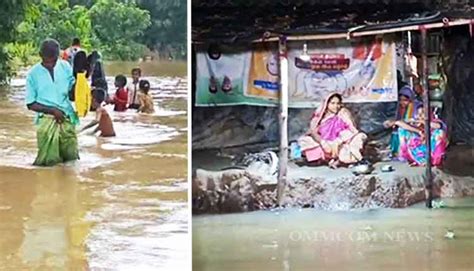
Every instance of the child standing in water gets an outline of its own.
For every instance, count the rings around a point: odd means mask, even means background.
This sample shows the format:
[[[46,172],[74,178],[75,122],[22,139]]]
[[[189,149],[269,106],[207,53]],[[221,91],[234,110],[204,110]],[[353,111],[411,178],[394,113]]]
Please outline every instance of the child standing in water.
[[[126,77],[122,75],[117,75],[115,78],[115,82],[116,92],[113,101],[114,105],[114,111],[126,111],[128,102],[128,93],[125,87],[127,82]]]
[[[128,108],[134,109],[138,109],[140,105],[139,100],[138,102],[139,89],[139,85],[141,74],[141,69],[139,68],[133,68],[131,72],[132,78],[132,82],[127,86],[128,94],[129,94],[128,98],[129,102],[129,106]]]
[[[154,113],[154,106],[152,97],[149,94],[150,84],[148,80],[140,80],[139,83],[139,87],[140,91],[138,95],[139,106],[138,111],[139,112],[150,114]]]
[[[107,111],[103,106],[106,96],[106,91],[100,88],[96,88],[92,93],[92,102],[94,107],[96,108],[95,113],[96,115],[94,120],[90,123],[81,129],[81,132],[94,126],[97,125],[97,126],[92,133],[94,134],[99,131],[101,132],[99,136],[104,137],[110,137],[115,136],[115,132],[113,127],[113,123]]]

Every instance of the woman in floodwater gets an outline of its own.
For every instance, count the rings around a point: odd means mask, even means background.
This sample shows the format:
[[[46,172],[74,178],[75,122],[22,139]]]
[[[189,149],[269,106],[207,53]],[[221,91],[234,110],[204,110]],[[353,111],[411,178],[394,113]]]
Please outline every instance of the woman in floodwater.
[[[87,56],[87,60],[89,67],[86,77],[91,78],[92,86],[93,87],[100,87],[104,88],[105,87],[106,92],[107,90],[107,84],[99,86],[96,84],[101,81],[106,81],[106,77],[105,74],[101,60],[101,57],[97,50],[93,50],[89,56]]]
[[[319,161],[328,161],[330,167],[335,168],[341,164],[350,164],[362,161],[363,157],[361,153],[364,143],[367,137],[364,133],[359,132],[355,125],[351,114],[349,110],[343,107],[342,102],[342,96],[334,92],[327,97],[319,109],[315,111],[312,118],[309,131],[302,137],[298,141],[299,144],[308,162]]]
[[[395,126],[399,127],[398,132],[400,147],[400,157],[415,166],[423,166],[426,162],[426,150],[424,124],[425,121],[423,104],[419,103],[416,110],[416,118],[408,122],[401,120],[390,122],[391,126]],[[432,113],[430,126],[431,130],[431,135],[430,139],[431,143],[431,160],[433,165],[437,166],[441,165],[448,144],[446,130],[446,125]]]

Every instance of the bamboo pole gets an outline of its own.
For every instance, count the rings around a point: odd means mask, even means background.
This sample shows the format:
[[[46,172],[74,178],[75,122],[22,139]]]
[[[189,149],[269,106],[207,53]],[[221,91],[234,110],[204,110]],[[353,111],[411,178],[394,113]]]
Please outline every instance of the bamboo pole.
[[[428,66],[427,65],[427,54],[426,50],[427,28],[420,26],[421,36],[422,58],[422,78],[421,76],[423,91],[423,104],[425,115],[425,137],[426,151],[425,155],[426,159],[425,171],[425,185],[426,207],[432,208],[433,190],[431,163],[431,131],[430,127],[431,121],[431,112],[429,94],[427,83]]]
[[[408,41],[407,52],[410,56],[412,53],[412,35],[411,31],[408,31],[407,33]],[[414,83],[413,76],[410,75],[409,80],[409,84],[411,89],[413,90],[414,88]],[[399,87],[400,89],[400,86]]]
[[[279,113],[280,135],[279,160],[279,169],[277,189],[277,202],[280,207],[282,202],[282,197],[286,186],[287,176],[288,148],[288,63],[287,54],[286,37],[281,37],[279,44],[279,56],[280,78],[280,108]]]
[[[414,25],[410,26],[394,27],[385,29],[365,31],[355,32],[340,33],[332,34],[324,34],[302,35],[288,36],[287,39],[292,41],[299,40],[307,41],[312,40],[344,39],[355,37],[385,34],[409,31],[418,31],[421,25],[427,29],[433,29],[464,25],[473,25],[473,19],[457,19],[446,23],[441,22],[439,23],[434,23]],[[272,37],[268,38],[261,38],[251,41],[253,43],[271,42],[275,42],[279,41],[279,37]],[[192,44],[205,44],[205,41],[193,41]]]

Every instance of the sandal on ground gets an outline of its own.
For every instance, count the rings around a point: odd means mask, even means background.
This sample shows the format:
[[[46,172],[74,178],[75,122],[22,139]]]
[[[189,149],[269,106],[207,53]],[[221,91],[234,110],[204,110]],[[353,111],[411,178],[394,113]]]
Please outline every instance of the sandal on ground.
[[[339,160],[333,159],[328,163],[328,164],[330,168],[335,169],[337,169],[340,163]]]

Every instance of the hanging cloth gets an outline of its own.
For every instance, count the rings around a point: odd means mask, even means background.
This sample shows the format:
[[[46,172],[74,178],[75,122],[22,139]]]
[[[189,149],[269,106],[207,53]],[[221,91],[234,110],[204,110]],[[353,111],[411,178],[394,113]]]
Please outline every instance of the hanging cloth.
[[[406,70],[407,70],[409,75],[414,77],[416,78],[420,77],[419,76],[417,72],[418,69],[417,64],[417,57],[410,53],[405,56],[405,60]]]

